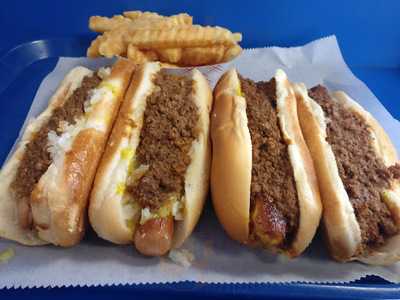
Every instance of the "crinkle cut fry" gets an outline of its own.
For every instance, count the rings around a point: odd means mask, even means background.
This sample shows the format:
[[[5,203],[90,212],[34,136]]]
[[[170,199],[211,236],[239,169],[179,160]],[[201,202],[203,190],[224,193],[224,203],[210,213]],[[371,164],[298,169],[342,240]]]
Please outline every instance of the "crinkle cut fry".
[[[101,56],[99,52],[99,48],[104,38],[102,35],[98,35],[91,43],[91,44],[87,50],[87,56],[91,58],[99,57]]]
[[[239,45],[234,45],[229,47],[218,45],[220,46],[204,47],[199,47],[187,48],[183,49],[182,59],[179,63],[186,66],[193,66],[200,65],[213,64],[220,63],[228,61],[232,59],[240,54],[242,49]]]
[[[178,63],[181,61],[182,57],[182,48],[166,48],[162,49],[155,49],[156,53],[157,52],[160,59],[160,61],[164,62],[173,63]]]
[[[179,14],[168,17],[164,17],[160,16],[156,17],[140,17],[133,19],[119,15],[116,15],[111,18],[99,16],[94,16],[90,17],[89,22],[89,28],[93,31],[100,33],[112,30],[124,25],[133,25],[133,24],[139,28],[144,27],[157,27],[155,28],[168,27],[183,26],[192,24],[192,17],[186,14]]]
[[[132,21],[147,20],[155,21],[158,20],[164,20],[169,19],[174,20],[177,26],[178,25],[192,25],[192,17],[189,15],[185,13],[181,13],[176,15],[173,15],[168,17],[160,15],[156,13],[149,12],[133,11],[127,11],[122,14],[127,18],[131,19]]]
[[[236,44],[235,36],[228,30],[220,27],[203,27],[194,25],[189,27],[150,29],[138,29],[132,26],[120,27],[115,30],[104,33],[105,40],[100,44],[100,54],[107,55],[114,49],[121,49],[126,48],[128,44],[132,44],[140,49],[169,48],[203,47],[218,45],[223,45],[230,46]],[[112,53],[115,54],[122,54],[120,53]]]
[[[236,45],[228,47],[221,45],[217,45],[219,46],[203,47],[177,48],[170,48],[160,49],[154,50],[159,54],[159,58],[162,62],[178,64],[182,66],[194,66],[212,64],[221,63],[232,59],[240,54],[242,49],[239,45]],[[130,58],[133,56],[127,56]]]
[[[89,28],[93,31],[100,33],[103,33],[117,28],[120,26],[127,24],[131,24],[132,20],[128,18],[124,17],[120,15],[116,15],[111,18],[99,16],[94,16],[90,17],[89,22]]]
[[[131,44],[128,45],[127,54],[127,58],[134,62],[134,63],[139,64],[145,63],[145,62],[157,60],[158,58],[156,55],[154,58],[154,54],[150,52],[151,53],[148,53],[144,51],[142,51],[136,47]]]
[[[124,16],[131,19],[131,20],[135,20],[139,18],[160,18],[164,17],[156,13],[152,12],[133,11],[126,11],[122,13]]]
[[[230,47],[226,47],[222,45],[217,46],[205,47],[179,48],[172,48],[149,50],[141,50],[129,43],[127,53],[127,57],[135,63],[140,64],[149,61],[161,60],[161,62],[177,64],[184,66],[192,66],[212,64],[221,63],[232,59],[240,54],[242,49],[238,44]]]

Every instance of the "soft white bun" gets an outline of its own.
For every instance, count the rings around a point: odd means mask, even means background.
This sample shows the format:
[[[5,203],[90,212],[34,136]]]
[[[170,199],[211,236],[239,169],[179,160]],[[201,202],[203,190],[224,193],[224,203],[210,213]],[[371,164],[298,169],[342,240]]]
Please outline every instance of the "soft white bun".
[[[312,158],[303,136],[298,118],[296,98],[286,75],[282,70],[278,70],[275,75],[277,95],[277,108],[281,131],[288,146],[289,157],[293,170],[299,204],[299,216],[300,218],[297,232],[289,251],[290,255],[297,256],[302,253],[311,242],[315,234],[320,222],[322,211],[322,207],[316,174],[313,163]]]
[[[85,116],[66,129],[60,137],[54,135],[50,147],[53,161],[47,170],[42,176],[32,192],[31,201],[32,216],[37,236],[42,240],[59,246],[71,246],[79,242],[84,234],[87,200],[98,162],[101,156],[112,125],[132,73],[134,66],[131,62],[120,60],[113,65],[111,72],[91,94],[85,105]],[[92,74],[90,70],[78,67],[69,73],[52,99],[49,106],[27,130],[19,147],[3,170],[6,175],[12,174],[14,179],[26,143],[33,137],[33,133],[39,129],[51,115],[53,108],[62,104],[80,84],[84,76]],[[16,222],[15,213],[12,213],[8,223],[13,222],[13,234],[7,234],[7,238],[13,239],[26,244],[37,244],[42,242],[28,243],[26,238],[19,235],[23,233]],[[4,188],[7,196],[2,202],[15,201],[10,194],[9,187],[11,181],[9,176]],[[4,205],[0,205],[1,210]]]
[[[371,253],[366,257],[357,257],[357,251],[361,244],[361,231],[348,195],[341,180],[332,147],[326,141],[326,120],[322,109],[313,99],[308,96],[307,89],[303,84],[295,84],[294,88],[298,101],[299,117],[303,132],[313,157],[318,177],[321,194],[324,205],[324,224],[329,248],[333,257],[340,261],[346,261],[356,259],[369,264],[386,265],[400,260],[400,234],[390,238],[383,246]],[[343,92],[336,92],[331,95],[332,100],[342,104],[347,108],[356,112],[362,117],[370,129],[371,138],[374,142],[374,147],[377,153],[383,160],[386,166],[390,166],[398,162],[397,153],[388,136],[376,120],[358,104]],[[400,194],[399,183],[394,183],[389,191],[385,191],[386,196],[382,198],[387,204],[398,226],[400,227]]]
[[[246,243],[249,237],[250,209],[250,192],[252,161],[252,147],[250,133],[247,125],[246,102],[245,98],[240,94],[240,82],[237,74],[235,70],[231,69],[220,78],[214,90],[214,103],[211,118],[212,157],[211,176],[211,190],[214,209],[220,222],[223,226],[227,234],[233,239],[242,243]]]
[[[249,240],[250,206],[250,193],[252,158],[252,148],[251,139],[247,123],[246,106],[246,101],[241,92],[239,79],[235,70],[230,70],[221,77],[214,91],[215,101],[212,116],[212,126],[211,133],[213,145],[213,155],[211,177],[211,185],[213,204],[218,217],[228,235],[239,242],[245,243]],[[280,126],[284,139],[288,146],[289,157],[293,170],[299,204],[299,221],[298,230],[292,244],[287,251],[288,256],[296,256],[302,253],[309,244],[314,236],[320,220],[322,208],[319,196],[317,181],[311,157],[302,135],[297,117],[296,99],[285,74],[282,70],[278,70],[275,77],[277,98],[277,109]]]
[[[118,184],[124,184],[128,176],[128,169],[129,161],[120,155],[127,147],[134,157],[138,145],[143,122],[143,117],[146,106],[147,97],[151,94],[154,88],[153,79],[161,69],[160,63],[147,63],[140,66],[134,76],[127,93],[97,173],[94,186],[92,191],[89,212],[90,223],[99,236],[114,243],[121,244],[133,243],[134,237],[133,229],[127,226],[126,220],[135,212],[130,211],[129,205],[123,204],[123,193],[118,193]],[[208,190],[210,155],[210,145],[208,136],[209,126],[209,114],[212,103],[212,96],[208,83],[204,77],[198,70],[194,70],[191,75],[194,81],[193,94],[193,99],[199,110],[200,117],[199,124],[200,132],[198,138],[194,142],[191,149],[191,162],[185,174],[185,196],[183,200],[183,221],[175,221],[175,230],[173,238],[173,247],[179,247],[191,233],[199,218]]]

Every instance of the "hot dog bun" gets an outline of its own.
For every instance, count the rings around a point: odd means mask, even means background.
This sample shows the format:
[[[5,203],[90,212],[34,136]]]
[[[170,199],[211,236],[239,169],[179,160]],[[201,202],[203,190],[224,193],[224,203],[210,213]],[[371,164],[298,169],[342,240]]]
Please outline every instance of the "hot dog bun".
[[[211,175],[211,191],[214,208],[218,218],[228,235],[233,239],[243,243],[247,242],[249,235],[250,211],[250,188],[252,163],[251,142],[250,132],[247,126],[246,103],[245,98],[240,95],[240,82],[236,71],[233,69],[224,74],[220,79],[214,90],[214,103],[211,118],[211,132],[213,152],[212,156]]]
[[[0,236],[4,238],[13,240],[26,245],[39,245],[48,243],[37,236],[37,232],[21,228],[18,224],[17,217],[17,209],[15,201],[9,187],[15,176],[19,162],[25,151],[25,146],[42,125],[48,120],[51,115],[54,108],[62,104],[73,92],[81,84],[83,77],[92,74],[92,71],[83,67],[76,67],[69,72],[60,84],[55,93],[49,101],[49,105],[36,119],[29,123],[22,137],[19,145],[14,153],[4,165],[0,173]]]
[[[242,243],[250,243],[250,227],[251,220],[250,211],[250,198],[252,174],[252,143],[248,125],[245,96],[241,91],[240,81],[235,70],[230,70],[222,76],[214,90],[215,101],[212,114],[211,132],[213,147],[213,154],[211,176],[211,187],[213,204],[218,218],[228,235],[232,238]],[[304,141],[297,118],[296,100],[286,76],[283,71],[278,70],[275,77],[277,110],[280,128],[287,147],[296,185],[299,211],[299,216],[297,233],[292,242],[283,252],[291,256],[296,256],[302,253],[311,241],[318,227],[322,208],[320,202],[317,182],[313,167],[312,160]]]
[[[331,146],[327,141],[327,119],[320,105],[308,95],[307,88],[301,84],[295,84],[294,88],[298,101],[299,117],[303,132],[309,148],[313,156],[324,206],[324,225],[329,248],[332,256],[339,261],[359,260],[365,263],[379,265],[386,265],[400,260],[400,234],[393,235],[381,246],[376,249],[371,249],[366,253],[359,253],[362,241],[360,226],[341,177],[340,177],[335,155]],[[387,167],[394,165],[398,162],[396,150],[384,130],[374,118],[358,104],[343,92],[338,91],[330,95],[332,101],[341,104],[347,109],[358,114],[368,127],[376,153],[382,160]],[[398,228],[400,228],[400,196],[399,181],[393,183],[382,198],[386,203]]]
[[[141,213],[142,208],[137,206],[124,204],[125,193],[119,190],[121,183],[125,186],[128,177],[130,161],[136,157],[136,152],[139,145],[147,98],[155,90],[154,78],[161,70],[160,63],[147,63],[140,66],[134,76],[127,92],[105,152],[99,167],[92,192],[89,211],[90,223],[99,236],[114,243],[121,244],[127,244],[135,242],[137,249],[139,237],[135,237]],[[210,89],[206,80],[199,71],[194,70],[191,75],[193,82],[192,98],[198,109],[199,114],[198,127],[200,133],[192,145],[191,156],[191,161],[185,173],[183,207],[182,220],[175,220],[175,227],[170,246],[168,242],[161,244],[154,241],[149,244],[144,243],[138,250],[147,255],[162,255],[172,247],[179,247],[191,233],[199,218],[208,190],[210,155],[210,145],[208,136],[209,126],[209,116],[212,100]],[[148,224],[147,229],[141,228],[146,233],[152,230]],[[160,247],[164,249],[155,249]]]
[[[54,134],[48,145],[52,160],[50,165],[34,187],[29,202],[33,227],[29,229],[22,229],[18,223],[16,215],[17,207],[10,185],[15,176],[21,159],[24,154],[26,144],[35,137],[35,133],[43,126],[50,117],[56,107],[62,106],[64,102],[80,85],[84,77],[93,73],[84,67],[75,68],[66,77],[52,98],[48,107],[35,121],[28,126],[16,151],[4,167],[1,173],[1,182],[0,211],[4,218],[0,221],[1,235],[6,238],[12,239],[22,243],[32,245],[47,243],[63,246],[71,246],[79,242],[84,233],[87,200],[99,159],[102,153],[112,125],[135,65],[127,61],[120,60],[112,67],[110,75],[105,77],[97,88],[92,91],[85,103],[85,112],[84,117],[66,128],[60,136]]]

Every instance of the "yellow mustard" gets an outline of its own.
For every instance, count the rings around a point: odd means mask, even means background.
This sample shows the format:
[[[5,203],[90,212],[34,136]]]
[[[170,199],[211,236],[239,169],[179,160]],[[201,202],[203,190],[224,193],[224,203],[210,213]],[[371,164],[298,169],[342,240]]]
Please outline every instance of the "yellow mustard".
[[[121,195],[121,197],[124,193],[126,188],[126,186],[124,182],[119,182],[118,184],[117,182],[116,189],[116,193],[117,195]]]
[[[111,83],[106,81],[103,81],[99,86],[99,88],[105,88],[110,91],[111,91],[114,96],[118,96],[120,91],[119,92],[119,88]]]
[[[244,97],[244,94],[242,92],[241,87],[239,84],[236,90],[236,94],[239,96]]]

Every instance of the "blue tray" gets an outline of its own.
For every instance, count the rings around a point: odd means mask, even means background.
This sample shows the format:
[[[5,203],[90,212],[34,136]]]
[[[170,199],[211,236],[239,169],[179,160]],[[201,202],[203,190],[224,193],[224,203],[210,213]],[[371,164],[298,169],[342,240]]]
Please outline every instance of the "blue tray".
[[[0,298],[12,296],[16,298],[27,296],[33,299],[48,296],[64,299],[80,295],[84,298],[108,299],[112,294],[118,293],[119,296],[132,297],[132,292],[135,296],[148,297],[154,297],[161,293],[164,299],[172,298],[176,299],[199,298],[206,296],[210,298],[261,298],[267,296],[290,299],[295,298],[355,298],[359,299],[370,298],[392,299],[400,297],[400,285],[390,283],[378,277],[370,276],[348,284],[311,284],[303,283],[281,284],[203,284],[191,282],[185,282],[173,284],[131,285],[125,286],[78,288],[71,287],[52,289],[41,288],[37,289],[20,289],[0,290]],[[38,87],[43,78],[53,69],[59,56],[84,56],[92,36],[82,36],[79,37],[39,40],[19,45],[8,52],[0,58],[0,109],[3,113],[0,119],[0,128],[7,128],[0,132],[0,164],[2,163],[17,136]],[[384,70],[380,71],[374,68],[373,73],[367,68],[352,69],[362,79],[368,82],[390,83],[394,91],[399,82],[398,77],[393,78],[394,72],[398,74],[398,69],[391,72]],[[397,117],[398,109],[392,103],[393,107],[385,106]],[[386,93],[390,94],[390,89]]]

